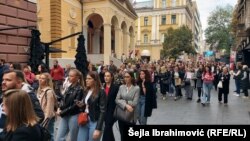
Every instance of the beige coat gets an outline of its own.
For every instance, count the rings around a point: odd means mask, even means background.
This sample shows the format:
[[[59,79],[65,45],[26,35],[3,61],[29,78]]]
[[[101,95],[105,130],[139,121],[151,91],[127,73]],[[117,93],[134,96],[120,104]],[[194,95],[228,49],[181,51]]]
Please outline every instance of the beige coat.
[[[42,89],[37,92],[37,96],[39,100],[40,104],[45,116],[45,120],[47,118],[51,118],[55,116],[55,109],[54,111],[55,103],[55,97],[53,89],[49,87],[46,87]],[[45,96],[45,93],[46,92],[46,93],[47,96]],[[47,91],[47,92],[45,91],[47,90],[49,91]],[[49,90],[48,90],[48,89],[51,89]]]

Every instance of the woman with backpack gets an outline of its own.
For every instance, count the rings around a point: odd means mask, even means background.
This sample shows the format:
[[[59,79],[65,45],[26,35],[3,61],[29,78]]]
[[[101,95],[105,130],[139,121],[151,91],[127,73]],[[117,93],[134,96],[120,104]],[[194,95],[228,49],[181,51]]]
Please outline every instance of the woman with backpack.
[[[42,123],[48,130],[52,136],[51,139],[51,141],[54,141],[54,133],[55,115],[55,108],[57,104],[57,103],[54,91],[53,90],[53,86],[52,79],[49,73],[41,73],[39,77],[39,87],[37,92],[37,96],[39,100],[41,107],[44,113],[45,117]]]

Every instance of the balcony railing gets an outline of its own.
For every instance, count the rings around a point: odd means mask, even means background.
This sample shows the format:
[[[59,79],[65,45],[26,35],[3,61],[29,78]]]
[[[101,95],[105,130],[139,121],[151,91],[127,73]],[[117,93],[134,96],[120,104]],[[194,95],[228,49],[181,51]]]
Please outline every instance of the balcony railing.
[[[145,42],[137,41],[136,44],[137,46],[144,45],[157,45],[162,44],[161,40],[152,40],[149,42]]]

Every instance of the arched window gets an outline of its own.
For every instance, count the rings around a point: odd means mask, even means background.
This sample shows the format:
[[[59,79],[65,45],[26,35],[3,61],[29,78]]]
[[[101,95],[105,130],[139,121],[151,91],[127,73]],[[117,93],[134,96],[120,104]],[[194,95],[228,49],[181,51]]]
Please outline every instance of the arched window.
[[[172,7],[174,7],[176,6],[176,0],[172,0],[172,5],[171,3]]]
[[[162,0],[162,8],[166,8],[166,0]]]
[[[144,43],[148,43],[148,35],[146,33],[144,36]]]

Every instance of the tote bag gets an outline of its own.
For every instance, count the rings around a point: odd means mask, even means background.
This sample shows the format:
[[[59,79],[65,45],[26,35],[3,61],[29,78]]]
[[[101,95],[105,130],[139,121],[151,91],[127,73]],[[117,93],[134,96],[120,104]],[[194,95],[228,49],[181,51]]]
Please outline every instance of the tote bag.
[[[219,88],[223,88],[222,80],[221,82],[220,80],[217,86]]]

